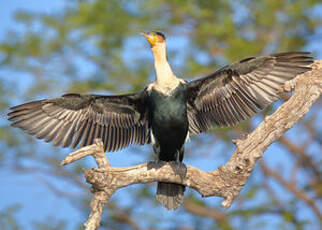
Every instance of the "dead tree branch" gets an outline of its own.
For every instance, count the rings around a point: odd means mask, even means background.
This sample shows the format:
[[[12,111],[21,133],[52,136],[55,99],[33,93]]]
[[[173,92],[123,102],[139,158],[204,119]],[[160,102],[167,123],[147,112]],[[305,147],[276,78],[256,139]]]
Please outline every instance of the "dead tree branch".
[[[270,170],[263,162],[260,162],[261,169],[263,170],[264,174],[271,177],[275,179],[282,185],[291,192],[299,199],[304,201],[313,211],[317,216],[318,218],[322,218],[322,215],[319,209],[314,200],[310,198],[306,192],[296,187],[296,186],[294,183],[286,181],[278,172]]]
[[[185,199],[184,203],[184,207],[187,211],[196,215],[213,219],[219,222],[223,221],[227,221],[226,214],[217,210],[206,207],[204,207],[198,204],[196,204],[188,199]]]
[[[322,61],[317,61],[312,65],[313,70],[297,77],[297,78],[287,83],[281,91],[289,91],[295,87],[295,91],[291,98],[281,106],[277,110],[273,115],[267,116],[263,122],[251,133],[246,136],[243,140],[233,140],[237,148],[228,162],[214,171],[206,172],[191,166],[187,166],[187,173],[184,179],[175,173],[169,163],[159,164],[150,163],[127,167],[111,167],[109,164],[103,149],[101,141],[97,140],[96,144],[84,147],[77,151],[70,154],[62,163],[63,166],[91,154],[95,159],[99,168],[93,168],[88,170],[84,170],[85,177],[88,183],[92,184],[93,188],[94,197],[91,203],[91,212],[88,220],[85,224],[87,230],[98,229],[99,223],[104,205],[116,190],[129,185],[141,183],[149,183],[158,181],[176,183],[181,184],[196,190],[204,197],[215,196],[219,196],[225,198],[221,205],[226,208],[230,207],[234,199],[239,193],[249,178],[256,162],[262,155],[269,145],[280,138],[286,131],[296,124],[301,117],[308,112],[313,103],[318,99],[322,91]]]
[[[93,185],[92,192],[95,194],[90,204],[91,212],[87,221],[84,225],[87,230],[94,230],[99,228],[100,222],[103,210],[105,204],[110,198],[115,191],[115,190],[107,188],[103,190],[97,190]],[[96,140],[94,145],[86,146],[68,155],[61,163],[62,165],[66,165],[89,155],[93,156],[98,166],[98,169],[105,170],[109,169],[110,165],[105,154],[102,141],[97,139]]]
[[[304,149],[304,148],[297,145],[291,141],[287,139],[288,138],[282,136],[279,140],[280,143],[285,147],[292,153],[298,157],[301,162],[301,164],[308,168],[309,170],[313,172],[315,177],[318,178],[320,177],[320,172],[317,166],[309,155]]]

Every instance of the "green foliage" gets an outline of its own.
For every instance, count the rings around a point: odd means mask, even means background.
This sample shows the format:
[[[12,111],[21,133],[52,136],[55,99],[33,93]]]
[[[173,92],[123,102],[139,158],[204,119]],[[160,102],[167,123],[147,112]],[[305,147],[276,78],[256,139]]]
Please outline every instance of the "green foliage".
[[[39,230],[62,230],[66,229],[67,224],[63,221],[60,221],[54,220],[50,218],[43,222],[36,221],[38,222],[34,222],[34,229]]]
[[[0,210],[0,230],[17,230],[21,229],[21,227],[18,220],[17,219],[16,215],[19,210],[21,209],[21,205],[17,204],[13,204],[9,206]]]

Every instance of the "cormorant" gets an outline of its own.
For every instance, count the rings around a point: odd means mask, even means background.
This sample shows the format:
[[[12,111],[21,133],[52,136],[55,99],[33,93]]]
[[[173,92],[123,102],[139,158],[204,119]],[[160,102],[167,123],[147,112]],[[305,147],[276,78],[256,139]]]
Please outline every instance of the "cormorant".
[[[153,52],[156,80],[150,84],[141,92],[123,95],[110,96],[96,95],[66,94],[58,98],[39,100],[12,107],[8,119],[13,122],[12,126],[20,128],[32,135],[47,142],[52,141],[55,146],[70,147],[83,146],[92,144],[95,138],[101,138],[104,143],[105,151],[115,151],[126,147],[133,143],[142,145],[152,143],[158,161],[169,161],[182,162],[184,154],[184,145],[188,137],[203,132],[216,125],[221,126],[231,126],[250,117],[267,106],[278,98],[279,88],[287,81],[302,73],[312,69],[308,66],[314,61],[308,52],[293,52],[273,54],[268,56],[246,58],[231,65],[226,66],[207,76],[190,82],[177,78],[173,72],[167,60],[166,45],[166,38],[161,32],[142,33],[149,43]],[[169,210],[178,208],[183,201],[184,186],[178,184],[158,182],[157,193],[157,199]]]

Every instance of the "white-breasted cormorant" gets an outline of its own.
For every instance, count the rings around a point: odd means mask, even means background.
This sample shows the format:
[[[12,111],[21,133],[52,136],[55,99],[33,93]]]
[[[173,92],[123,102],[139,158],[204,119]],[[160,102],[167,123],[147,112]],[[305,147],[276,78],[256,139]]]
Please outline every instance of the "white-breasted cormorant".
[[[274,54],[268,56],[247,58],[241,61],[225,67],[203,78],[188,82],[178,78],[174,74],[167,60],[165,36],[159,32],[142,33],[149,43],[154,56],[154,63],[156,74],[156,81],[147,86],[143,91],[131,94],[113,96],[93,95],[67,94],[59,98],[40,100],[12,107],[8,119],[13,122],[12,126],[18,127],[33,135],[48,142],[52,141],[55,146],[70,147],[83,146],[92,144],[95,138],[102,138],[106,151],[115,151],[133,144],[145,144],[152,143],[154,151],[157,155],[157,160],[183,162],[184,144],[188,137],[203,132],[216,125],[221,126],[230,126],[250,117],[274,101],[278,99],[279,88],[287,81],[302,73],[311,70],[309,66],[313,61],[308,52],[294,52]],[[157,199],[168,209],[177,209],[183,201],[184,186],[177,184],[158,182]]]

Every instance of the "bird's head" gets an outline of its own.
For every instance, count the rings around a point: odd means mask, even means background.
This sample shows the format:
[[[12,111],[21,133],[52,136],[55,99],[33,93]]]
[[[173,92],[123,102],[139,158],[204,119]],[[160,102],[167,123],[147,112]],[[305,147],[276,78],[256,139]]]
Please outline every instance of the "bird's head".
[[[146,38],[149,43],[151,47],[152,48],[159,44],[161,44],[165,43],[166,37],[165,39],[165,35],[160,32],[156,31],[150,31],[152,32],[144,33],[144,32],[140,34],[142,35]]]

